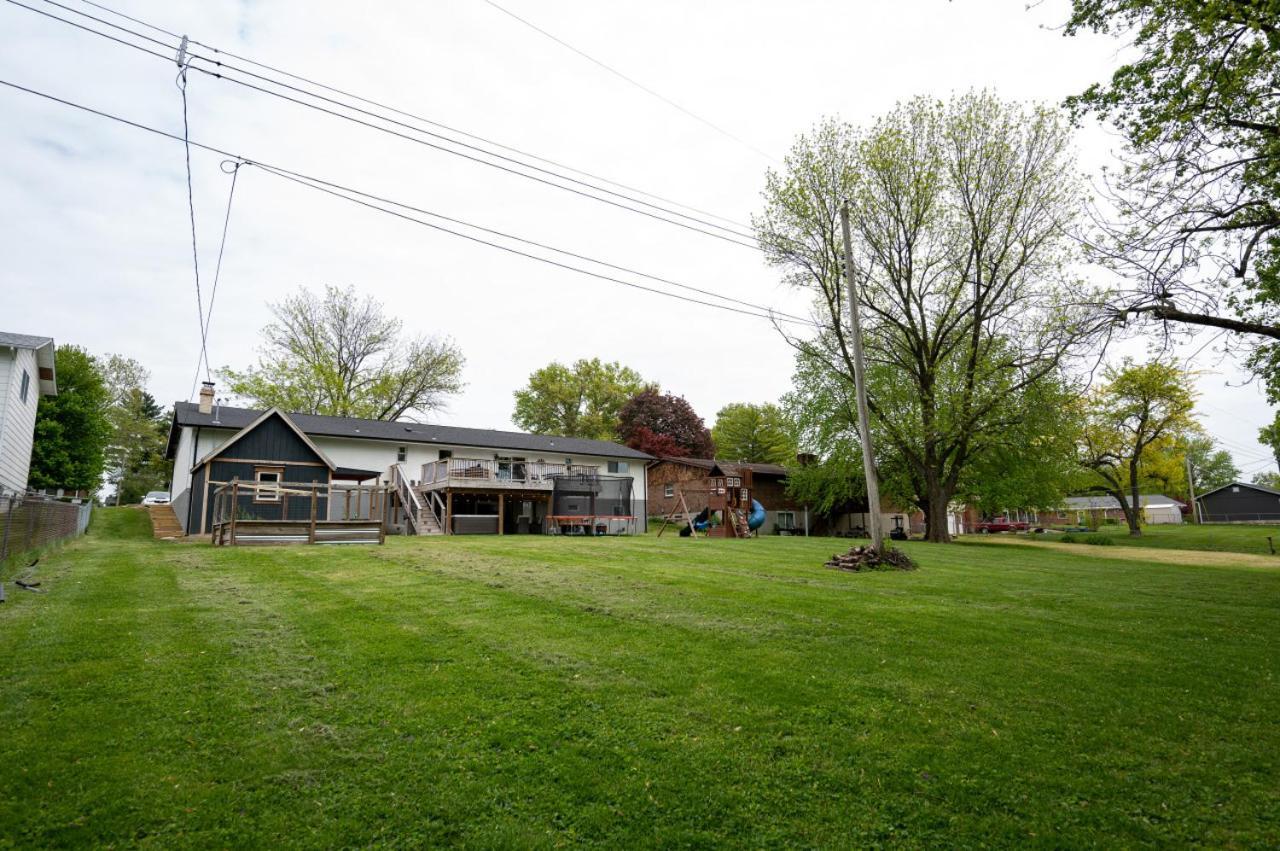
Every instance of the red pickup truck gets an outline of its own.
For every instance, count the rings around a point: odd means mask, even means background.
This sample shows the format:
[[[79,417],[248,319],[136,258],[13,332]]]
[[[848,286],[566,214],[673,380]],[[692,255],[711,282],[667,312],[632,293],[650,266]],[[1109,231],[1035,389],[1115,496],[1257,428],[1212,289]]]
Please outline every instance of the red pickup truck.
[[[989,533],[1026,531],[1030,528],[1028,523],[1024,521],[1013,521],[1006,518],[996,518],[981,521],[974,526],[974,532],[984,534]]]

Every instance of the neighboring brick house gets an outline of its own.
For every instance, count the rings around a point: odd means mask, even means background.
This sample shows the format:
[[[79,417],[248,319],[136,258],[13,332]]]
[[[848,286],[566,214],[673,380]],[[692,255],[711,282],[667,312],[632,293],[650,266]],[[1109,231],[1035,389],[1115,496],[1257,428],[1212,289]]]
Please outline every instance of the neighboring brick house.
[[[804,533],[806,518],[805,507],[794,502],[786,494],[787,468],[778,465],[689,458],[663,457],[649,466],[647,473],[649,501],[648,509],[651,516],[662,516],[681,509],[679,497],[683,492],[688,509],[696,514],[706,507],[705,481],[713,467],[717,466],[728,475],[741,475],[750,470],[754,497],[766,509],[766,521],[760,530],[761,534],[771,534],[776,530],[791,530]]]
[[[1063,505],[1053,512],[1040,512],[1041,522],[1096,526],[1105,520],[1125,523],[1125,516],[1118,500],[1110,495],[1065,497]],[[1161,494],[1140,494],[1139,500],[1143,515],[1142,522],[1152,525],[1163,524],[1179,524],[1183,522],[1182,512],[1187,507],[1180,501]]]

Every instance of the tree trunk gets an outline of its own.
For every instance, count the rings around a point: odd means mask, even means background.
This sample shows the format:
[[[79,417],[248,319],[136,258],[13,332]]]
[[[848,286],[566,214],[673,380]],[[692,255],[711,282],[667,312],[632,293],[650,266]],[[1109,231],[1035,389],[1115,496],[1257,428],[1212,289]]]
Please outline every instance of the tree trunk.
[[[1141,509],[1139,494],[1139,483],[1136,457],[1129,463],[1129,482],[1130,496],[1125,514],[1129,529],[1130,536],[1140,537],[1142,532],[1139,520]],[[1122,500],[1122,506],[1126,502]]]
[[[924,509],[926,526],[925,535],[925,540],[938,543],[949,543],[952,539],[948,528],[947,517],[951,494],[935,474],[929,474],[927,481],[926,505]]]

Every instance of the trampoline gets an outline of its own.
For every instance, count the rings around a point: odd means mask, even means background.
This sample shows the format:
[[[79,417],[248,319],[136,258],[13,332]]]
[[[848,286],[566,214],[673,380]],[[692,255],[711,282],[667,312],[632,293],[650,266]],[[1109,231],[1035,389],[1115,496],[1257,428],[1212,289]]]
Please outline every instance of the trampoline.
[[[632,494],[633,482],[631,477],[601,475],[590,473],[552,475],[553,487],[547,521],[547,533],[566,535],[613,535],[634,534],[637,519],[633,510]]]

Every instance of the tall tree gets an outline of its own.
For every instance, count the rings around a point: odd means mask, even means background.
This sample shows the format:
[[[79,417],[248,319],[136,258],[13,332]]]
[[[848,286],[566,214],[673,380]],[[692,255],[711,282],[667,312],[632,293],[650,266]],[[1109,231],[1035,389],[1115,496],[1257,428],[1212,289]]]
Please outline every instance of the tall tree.
[[[1141,508],[1139,496],[1147,465],[1152,461],[1152,449],[1162,441],[1184,439],[1195,433],[1196,425],[1192,417],[1194,398],[1187,374],[1175,366],[1155,361],[1140,366],[1127,359],[1120,366],[1108,368],[1104,375],[1107,383],[1096,390],[1090,399],[1080,449],[1081,466],[1093,473],[1098,487],[1118,500],[1132,536],[1141,536]]]
[[[54,354],[59,395],[41,398],[38,405],[29,482],[34,488],[60,488],[96,492],[101,485],[105,462],[105,449],[112,430],[109,419],[110,397],[99,363],[84,348],[62,344]]]
[[[684,398],[670,393],[662,393],[655,387],[648,387],[635,394],[623,407],[619,414],[618,438],[628,445],[641,451],[649,451],[641,447],[650,443],[655,448],[674,448],[673,456],[711,458],[715,453],[715,445],[704,421]]]
[[[554,362],[532,373],[527,386],[515,393],[515,407],[512,419],[519,428],[535,433],[605,440],[616,440],[620,423],[619,414],[629,399],[647,386],[637,372],[616,362],[604,363],[596,359],[579,359],[571,367]]]
[[[1273,400],[1280,400],[1280,177],[1280,5],[1274,0],[1074,0],[1066,34],[1093,31],[1126,36],[1136,54],[1105,83],[1096,84],[1068,101],[1078,116],[1089,112],[1111,121],[1128,142],[1124,166],[1110,181],[1109,201],[1120,214],[1095,244],[1096,255],[1127,274],[1133,285],[1113,304],[1121,317],[1150,317],[1170,327],[1222,329],[1249,354],[1249,363],[1266,382]]]
[[[265,327],[258,363],[243,372],[225,368],[219,372],[232,394],[257,407],[279,406],[286,411],[385,420],[421,417],[444,408],[448,396],[461,390],[464,356],[452,340],[402,336],[403,321],[386,315],[382,304],[370,297],[360,298],[351,287],[344,290],[329,285],[321,296],[304,289],[270,308],[276,320]]]
[[[852,204],[854,272],[860,282],[868,372],[882,376],[871,390],[870,407],[879,446],[898,459],[925,514],[928,540],[949,541],[946,513],[969,465],[1029,410],[1017,401],[1040,381],[1056,381],[1062,365],[1093,332],[1081,302],[1088,301],[1087,288],[1069,276],[1075,225],[1083,203],[1067,126],[1054,111],[1000,102],[990,95],[970,93],[945,104],[921,99],[900,106],[864,133],[830,120],[796,142],[783,173],[770,172],[765,185],[766,209],[754,222],[769,261],[785,270],[788,282],[812,292],[819,333],[811,338],[787,338],[814,367],[853,380],[838,219],[845,198]]]
[[[103,362],[103,373],[108,392],[109,405],[107,415],[111,430],[105,454],[107,479],[115,488],[114,498],[117,504],[135,502],[148,491],[162,488],[169,478],[162,460],[166,440],[164,412],[145,388],[150,376],[148,370],[135,360],[112,354]]]
[[[794,428],[781,408],[774,404],[730,403],[719,411],[711,433],[719,457],[729,460],[786,465],[794,464],[796,459],[796,443],[793,432]]]
[[[1258,431],[1258,441],[1271,449],[1279,469],[1280,467],[1280,411],[1274,417],[1272,422]]]

